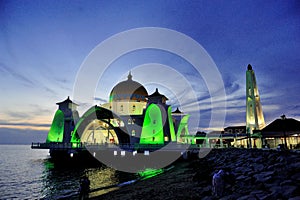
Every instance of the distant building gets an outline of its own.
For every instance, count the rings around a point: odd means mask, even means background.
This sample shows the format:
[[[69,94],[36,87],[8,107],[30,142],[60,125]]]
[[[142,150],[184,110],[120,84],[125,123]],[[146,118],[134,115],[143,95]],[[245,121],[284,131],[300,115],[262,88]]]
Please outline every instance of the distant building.
[[[287,118],[283,115],[280,119],[277,119],[272,122],[267,126],[260,131],[262,136],[263,144],[263,146],[268,146],[271,148],[275,148],[280,144],[286,145],[287,148],[300,148],[300,121],[296,120],[292,118]]]
[[[246,132],[246,126],[230,126],[225,128],[224,129],[224,133],[239,134],[245,134]]]

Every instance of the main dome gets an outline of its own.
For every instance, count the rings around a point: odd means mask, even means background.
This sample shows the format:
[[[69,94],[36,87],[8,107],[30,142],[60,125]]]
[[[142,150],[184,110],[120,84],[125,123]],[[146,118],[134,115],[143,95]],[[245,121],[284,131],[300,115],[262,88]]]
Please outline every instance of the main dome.
[[[148,96],[147,90],[141,84],[137,82],[132,80],[132,77],[131,72],[129,72],[128,79],[117,84],[112,90],[110,94],[109,100],[110,102],[117,101],[130,101],[145,102],[146,100],[146,96]]]

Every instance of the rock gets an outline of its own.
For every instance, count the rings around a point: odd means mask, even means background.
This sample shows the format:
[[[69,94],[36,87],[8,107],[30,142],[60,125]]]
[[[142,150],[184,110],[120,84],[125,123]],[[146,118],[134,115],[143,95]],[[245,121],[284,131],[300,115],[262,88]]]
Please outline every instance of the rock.
[[[256,199],[263,200],[267,200],[271,198],[271,194],[265,193],[262,193],[254,195],[258,198]]]
[[[211,196],[206,196],[201,199],[203,200],[213,200],[215,199]]]
[[[267,183],[268,182],[272,179],[272,176],[274,172],[268,171],[266,172],[262,172],[258,174],[254,175],[254,178],[255,176],[257,182]]]
[[[294,184],[293,181],[289,180],[285,180],[281,182],[280,185],[280,186],[289,185],[293,185]]]
[[[298,195],[300,195],[300,192],[298,187],[297,186],[293,186],[289,185],[290,186],[283,186],[281,192],[282,190],[282,193],[283,197],[288,198]]]
[[[271,171],[275,169],[278,169],[278,171],[281,171],[285,165],[282,163],[274,163],[266,167],[267,171]]]
[[[245,179],[249,177],[242,175],[241,175],[237,177],[236,176],[236,181],[240,181]]]
[[[292,175],[291,178],[293,180],[300,181],[300,172],[297,173]]]
[[[252,195],[261,194],[259,193],[264,193],[264,191],[262,190],[255,190],[250,193]]]
[[[230,194],[232,195],[228,195],[221,198],[218,200],[235,200],[236,199],[241,195],[237,194]]]
[[[252,195],[245,195],[247,196],[243,196],[237,199],[238,200],[256,200],[256,197]]]
[[[266,190],[265,184],[261,182],[256,184],[255,183],[254,188],[257,190]]]
[[[263,157],[259,156],[257,158],[253,158],[252,161],[253,162],[258,164],[259,163],[263,163],[264,159]]]
[[[264,169],[264,165],[262,164],[257,164],[253,165],[254,167],[254,171],[256,172],[260,172]]]
[[[294,197],[287,199],[289,200],[300,200],[300,196],[296,196]]]
[[[282,163],[286,161],[286,158],[283,156],[279,156],[278,158],[277,156],[276,162]]]

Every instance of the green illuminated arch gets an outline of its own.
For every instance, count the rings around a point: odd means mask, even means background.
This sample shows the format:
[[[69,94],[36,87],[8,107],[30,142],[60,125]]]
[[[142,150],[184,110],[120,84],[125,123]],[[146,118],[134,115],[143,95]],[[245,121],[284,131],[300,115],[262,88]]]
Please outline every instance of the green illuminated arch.
[[[87,133],[84,131],[88,130],[89,126],[90,126],[92,121],[96,122],[97,128],[93,131],[102,132],[98,130],[105,128],[98,123],[103,122],[111,129],[110,135],[112,134],[115,138],[116,141],[122,143],[128,143],[129,141],[129,135],[123,130],[127,129],[126,125],[122,130],[120,127],[115,127],[112,120],[111,122],[110,120],[114,119],[121,122],[122,121],[120,117],[116,114],[112,112],[112,111],[102,107],[97,106],[93,106],[87,111],[82,116],[77,123],[72,134],[71,143],[73,143],[73,147],[77,147],[76,143],[84,142],[86,141],[81,141],[80,136],[78,133]],[[83,138],[87,138],[89,136],[85,137]]]
[[[178,128],[177,135],[177,141],[181,141],[180,138],[183,135],[189,135],[188,128],[188,120],[190,116],[191,115],[185,115],[181,120]]]
[[[170,131],[171,136],[171,140],[172,142],[176,142],[176,138],[174,126],[172,118],[172,110],[171,106],[169,106],[168,111],[168,119]]]
[[[162,114],[160,109],[159,106],[158,106],[154,104],[150,104],[146,110],[145,116],[143,124],[142,131],[140,139],[140,144],[164,144],[163,122],[162,118]]]
[[[61,142],[63,141],[64,127],[64,114],[61,110],[57,110],[54,116],[51,127],[46,140],[46,143],[55,142]]]
[[[79,143],[80,141],[80,137],[77,133],[78,128],[86,118],[90,115],[95,112],[98,107],[94,106],[96,107],[91,107],[89,110],[84,113],[82,117],[81,116],[78,122],[77,122],[73,132],[72,131],[71,143]]]

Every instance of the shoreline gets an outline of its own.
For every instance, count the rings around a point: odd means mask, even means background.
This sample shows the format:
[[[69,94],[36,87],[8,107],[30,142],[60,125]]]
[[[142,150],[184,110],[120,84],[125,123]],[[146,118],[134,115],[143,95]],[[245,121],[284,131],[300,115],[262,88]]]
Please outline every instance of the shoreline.
[[[245,149],[229,148],[227,149],[213,149],[206,157],[199,159],[179,160],[174,163],[174,169],[160,175],[128,185],[120,187],[116,190],[100,195],[89,199],[146,199],[152,200],[157,199],[223,199],[221,200],[237,199],[241,200],[246,199],[300,199],[300,154],[296,152],[255,149]],[[235,179],[235,183],[226,185],[223,197],[216,197],[212,195],[211,187],[212,177],[215,172],[221,169],[225,169],[231,172]]]

